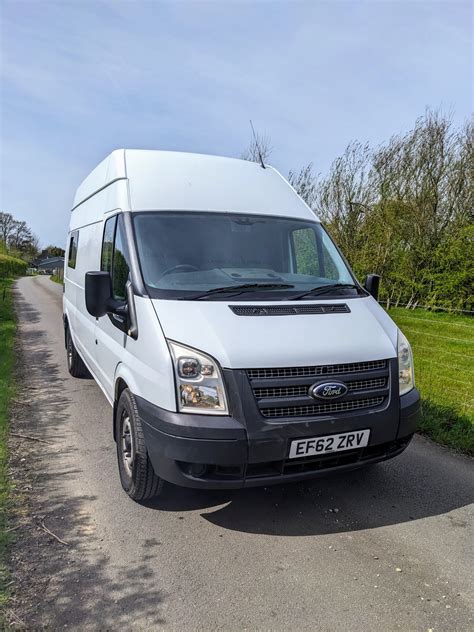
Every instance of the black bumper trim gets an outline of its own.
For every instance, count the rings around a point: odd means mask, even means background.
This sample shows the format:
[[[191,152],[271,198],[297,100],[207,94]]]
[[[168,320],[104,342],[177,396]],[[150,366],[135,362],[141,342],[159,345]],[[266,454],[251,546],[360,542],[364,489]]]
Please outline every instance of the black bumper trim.
[[[246,439],[246,432],[242,424],[233,417],[225,415],[207,415],[173,412],[159,407],[140,397],[135,396],[138,410],[141,419],[152,428],[162,433],[182,438],[217,440],[237,440]]]
[[[414,387],[410,392],[400,397],[400,419],[398,432],[398,436],[401,437],[415,433],[418,423],[421,411],[419,391]]]
[[[261,459],[250,458],[250,446],[246,429],[242,423],[231,416],[182,414],[162,409],[136,396],[138,412],[142,421],[148,453],[157,475],[170,482],[187,487],[214,489],[234,488],[281,483],[304,480],[331,472],[349,470],[394,457],[406,448],[416,428],[420,407],[418,390],[414,389],[400,398],[400,415],[397,435],[384,442],[378,442],[352,455],[341,453],[332,462],[322,459],[297,463],[288,461],[285,452],[275,461],[275,446],[270,450],[260,450]],[[193,476],[188,467],[193,464],[202,464],[209,467],[202,476]],[[370,416],[366,420],[370,428]],[[272,462],[276,463],[271,473]]]

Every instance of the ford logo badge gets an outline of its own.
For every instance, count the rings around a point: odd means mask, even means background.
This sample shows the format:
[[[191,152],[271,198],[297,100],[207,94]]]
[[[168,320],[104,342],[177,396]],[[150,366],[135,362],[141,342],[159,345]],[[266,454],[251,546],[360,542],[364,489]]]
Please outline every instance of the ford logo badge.
[[[339,398],[343,396],[348,392],[348,388],[344,383],[340,382],[329,382],[327,383],[317,384],[310,386],[309,393],[312,397],[325,400],[330,399],[335,399]]]

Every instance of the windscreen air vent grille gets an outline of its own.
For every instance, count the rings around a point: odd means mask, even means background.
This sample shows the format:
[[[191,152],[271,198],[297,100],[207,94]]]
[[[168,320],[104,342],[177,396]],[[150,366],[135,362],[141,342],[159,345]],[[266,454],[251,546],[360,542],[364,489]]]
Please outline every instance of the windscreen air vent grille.
[[[261,305],[229,305],[230,309],[238,316],[275,316],[296,315],[331,314],[350,313],[349,305],[342,303],[334,304],[294,305],[263,306]]]

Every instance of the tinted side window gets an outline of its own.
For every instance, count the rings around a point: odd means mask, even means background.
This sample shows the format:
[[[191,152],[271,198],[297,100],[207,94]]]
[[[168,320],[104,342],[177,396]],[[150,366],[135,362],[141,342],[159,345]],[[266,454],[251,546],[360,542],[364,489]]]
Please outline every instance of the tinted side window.
[[[68,267],[75,269],[76,266],[77,252],[78,245],[79,231],[73,231],[70,236],[68,255]]]
[[[128,278],[130,269],[128,252],[122,216],[119,216],[116,233],[113,260],[113,293],[115,299],[126,299],[126,294],[125,288]]]
[[[105,224],[103,238],[101,258],[101,270],[104,271],[112,272],[113,248],[117,216],[113,216],[106,221]]]

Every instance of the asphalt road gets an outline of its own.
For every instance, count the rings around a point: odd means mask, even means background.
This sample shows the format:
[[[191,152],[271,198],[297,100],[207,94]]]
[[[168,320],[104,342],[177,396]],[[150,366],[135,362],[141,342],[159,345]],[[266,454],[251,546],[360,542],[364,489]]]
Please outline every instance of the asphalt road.
[[[230,630],[281,629],[333,631],[410,630],[472,630],[472,600],[474,463],[418,436],[402,456],[369,469],[343,475],[335,475],[300,484],[228,492],[205,492],[168,487],[164,498],[147,506],[134,503],[122,491],[117,473],[110,407],[94,381],[73,379],[67,372],[61,320],[61,287],[46,277],[20,279],[17,296],[21,341],[27,377],[24,390],[32,431],[51,443],[41,444],[35,493],[49,527],[70,545],[51,544],[52,554],[37,572],[50,576],[38,608],[38,620],[54,628],[135,629]]]

